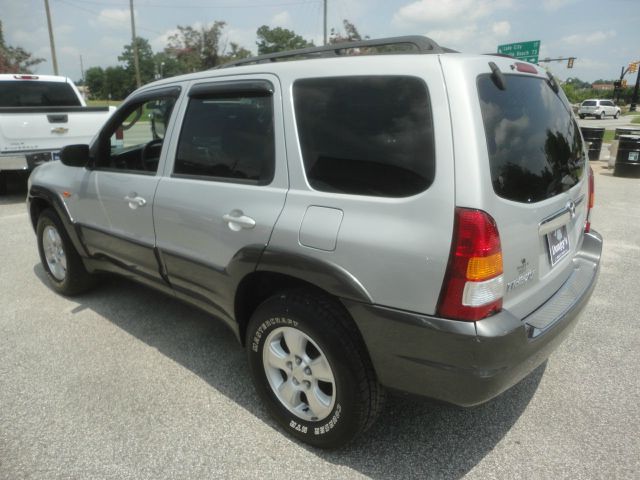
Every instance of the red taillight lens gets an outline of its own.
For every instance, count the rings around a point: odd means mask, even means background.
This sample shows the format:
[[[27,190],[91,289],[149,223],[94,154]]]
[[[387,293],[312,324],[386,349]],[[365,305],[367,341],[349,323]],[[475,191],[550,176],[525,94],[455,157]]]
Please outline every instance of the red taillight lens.
[[[590,232],[590,216],[591,210],[594,206],[595,200],[595,194],[594,175],[593,171],[591,167],[589,167],[588,188],[588,208],[586,221],[585,226],[584,230],[586,234]]]
[[[501,310],[504,291],[502,252],[498,230],[495,221],[485,211],[457,208],[455,220],[453,244],[437,311],[440,316],[459,320],[476,321],[491,315]]]

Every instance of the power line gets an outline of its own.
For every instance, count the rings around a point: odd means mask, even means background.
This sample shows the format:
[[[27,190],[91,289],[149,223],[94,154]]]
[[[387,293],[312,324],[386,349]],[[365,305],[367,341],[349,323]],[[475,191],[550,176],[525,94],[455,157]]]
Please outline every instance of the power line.
[[[294,6],[312,3],[322,3],[324,0],[317,0],[313,1],[307,0],[302,1],[282,2],[267,3],[239,4],[202,4],[198,5],[172,4],[152,3],[138,4],[138,8],[152,8],[183,9],[237,9],[250,8],[271,7]],[[115,7],[127,7],[127,2],[120,3],[104,2],[94,0],[75,0],[76,2],[84,4]],[[65,0],[56,0],[65,3]]]

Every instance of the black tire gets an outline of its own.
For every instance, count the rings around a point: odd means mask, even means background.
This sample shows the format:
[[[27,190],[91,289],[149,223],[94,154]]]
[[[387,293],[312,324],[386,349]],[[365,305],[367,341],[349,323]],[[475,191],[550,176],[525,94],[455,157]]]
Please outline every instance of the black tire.
[[[620,114],[620,112],[616,112],[614,116],[614,119],[618,119]]]
[[[253,314],[247,329],[246,341],[250,371],[257,391],[270,413],[287,432],[306,443],[319,448],[335,448],[343,446],[371,426],[382,408],[384,401],[384,391],[378,383],[370,360],[357,330],[348,314],[338,302],[320,292],[308,290],[292,290],[273,296],[261,304]],[[286,355],[284,370],[264,364],[264,350],[267,342]],[[281,386],[289,384],[287,391],[294,392],[292,402],[302,406],[296,413],[288,407],[284,400],[280,400],[270,382],[281,382]],[[292,363],[299,360],[284,338],[285,334],[304,337],[304,360],[295,367]],[[319,360],[325,359],[333,376],[333,384],[315,378],[311,368],[318,364]],[[327,413],[321,417],[314,417],[315,411],[309,398],[313,397],[318,406],[318,395],[325,399],[332,399],[322,405]]]
[[[599,121],[600,120],[603,118],[604,114],[601,113],[601,114],[596,115],[596,117]]]
[[[81,259],[57,214],[52,209],[46,209],[39,215],[36,229],[38,249],[42,265],[46,273],[51,287],[58,293],[69,296],[80,294],[95,286],[95,277],[88,273],[83,264]],[[51,241],[43,239],[45,235],[58,235],[55,243],[60,246],[55,259],[48,261],[45,243]],[[61,269],[56,266],[66,263]],[[65,259],[63,262],[57,259]]]
[[[579,115],[580,119],[584,119],[585,117],[585,115]]]

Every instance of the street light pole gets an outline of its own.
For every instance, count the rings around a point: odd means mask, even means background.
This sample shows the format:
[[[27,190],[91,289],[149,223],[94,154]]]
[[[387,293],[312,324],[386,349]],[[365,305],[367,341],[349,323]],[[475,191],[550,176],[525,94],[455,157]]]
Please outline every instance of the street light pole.
[[[58,75],[58,67],[55,49],[54,37],[53,34],[51,18],[48,0],[44,0],[47,19],[50,44],[52,58],[52,62],[55,75]]]

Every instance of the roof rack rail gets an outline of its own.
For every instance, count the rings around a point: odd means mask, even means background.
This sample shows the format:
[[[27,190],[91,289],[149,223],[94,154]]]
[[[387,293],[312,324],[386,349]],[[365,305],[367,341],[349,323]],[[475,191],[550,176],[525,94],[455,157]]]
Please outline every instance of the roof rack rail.
[[[346,50],[362,48],[368,48],[405,45],[409,45],[413,47],[414,53],[428,54],[449,53],[457,53],[457,51],[442,47],[430,38],[423,36],[413,35],[415,36],[405,36],[382,38],[340,43],[327,45],[273,53],[237,60],[216,66],[214,69],[225,68],[234,66],[272,62],[282,59],[299,57],[308,58],[319,58],[335,56],[343,56]],[[386,54],[390,54],[407,53],[403,51],[380,52]]]

